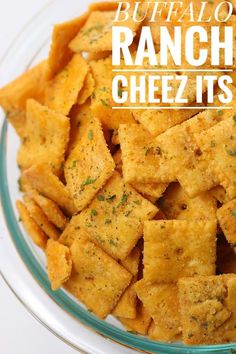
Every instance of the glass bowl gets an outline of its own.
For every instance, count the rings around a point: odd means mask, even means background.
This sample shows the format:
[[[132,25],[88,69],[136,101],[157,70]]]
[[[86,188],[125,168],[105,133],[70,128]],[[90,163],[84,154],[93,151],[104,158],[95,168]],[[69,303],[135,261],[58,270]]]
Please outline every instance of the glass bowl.
[[[99,354],[109,353],[116,354],[132,354],[142,351],[162,354],[181,353],[235,353],[236,343],[232,344],[208,346],[185,346],[181,344],[168,344],[151,340],[144,337],[132,334],[124,330],[120,324],[110,315],[106,321],[100,320],[88,311],[72,296],[63,289],[53,292],[47,279],[45,258],[43,253],[30,241],[19,222],[14,202],[21,197],[18,187],[19,172],[16,161],[16,156],[19,145],[19,140],[12,127],[8,125],[3,113],[0,111],[0,127],[1,131],[0,150],[0,184],[1,204],[0,227],[0,267],[2,276],[18,298],[33,315],[54,334],[68,344],[84,353]],[[84,12],[91,1],[87,0],[70,0],[66,2],[62,0],[56,0],[49,3],[41,12],[36,15],[15,40],[4,57],[0,66],[0,86],[5,84],[36,63],[47,56],[50,42],[50,36],[53,24],[61,22],[77,16]]]

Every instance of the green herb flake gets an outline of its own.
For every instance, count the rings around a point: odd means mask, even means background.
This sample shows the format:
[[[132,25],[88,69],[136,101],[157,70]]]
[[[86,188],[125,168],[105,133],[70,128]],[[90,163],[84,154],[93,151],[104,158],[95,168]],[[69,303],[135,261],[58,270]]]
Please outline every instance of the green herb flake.
[[[91,212],[91,216],[97,216],[98,213],[96,209],[92,209]]]
[[[211,141],[211,146],[213,149],[216,145],[215,141]]]
[[[236,150],[228,149],[226,149],[226,151],[230,156],[235,157],[236,157]]]
[[[89,130],[88,134],[88,138],[90,141],[93,140],[93,131],[91,130]]]
[[[115,193],[114,195],[108,196],[106,197],[106,201],[110,203],[111,202],[116,198],[116,197]]]
[[[123,204],[127,203],[128,197],[128,195],[124,193],[123,194],[121,200],[120,205],[125,205]]]
[[[106,198],[102,195],[98,195],[97,198],[99,201],[104,201],[105,199]]]
[[[234,115],[233,117],[233,121],[235,122],[236,125],[236,115]]]
[[[132,210],[131,210],[129,212],[128,210],[125,214],[125,217],[127,217],[131,214]]]
[[[106,219],[105,222],[105,224],[111,224],[112,222],[112,220],[110,219]]]
[[[235,219],[236,217],[236,210],[232,210],[231,213],[231,214]]]
[[[109,107],[109,104],[107,103],[108,102],[102,99],[100,99],[101,102],[103,106],[108,107]]]
[[[101,31],[103,29],[103,25],[99,25],[101,24],[97,25],[96,25],[89,28],[85,31],[84,31],[83,35],[86,36],[92,32],[95,31]]]
[[[81,183],[81,188],[83,188],[83,187],[94,183],[97,179],[98,178],[92,179],[93,178],[88,178]]]
[[[218,110],[217,113],[218,116],[222,116],[223,114],[223,110]]]
[[[117,247],[117,244],[114,240],[110,239],[109,242],[109,244],[115,247]]]
[[[74,169],[75,168],[77,164],[77,160],[73,160],[75,161],[72,161],[71,169]]]
[[[137,205],[141,205],[141,201],[137,200],[134,200],[133,203],[135,203]]]

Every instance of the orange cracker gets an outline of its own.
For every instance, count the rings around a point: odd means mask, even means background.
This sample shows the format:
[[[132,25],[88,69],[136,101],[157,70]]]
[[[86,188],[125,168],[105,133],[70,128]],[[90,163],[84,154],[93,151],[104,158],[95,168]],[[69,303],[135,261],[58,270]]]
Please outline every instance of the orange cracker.
[[[24,174],[29,182],[30,182],[31,186],[46,197],[54,201],[63,209],[69,214],[71,215],[76,213],[76,208],[73,201],[70,196],[69,192],[65,185],[61,182],[57,176],[53,174],[51,170],[45,165],[39,164],[33,166],[29,169],[24,172]]]
[[[148,312],[142,304],[138,300],[137,310],[137,314],[135,319],[119,318],[120,322],[124,325],[128,332],[134,333],[135,334],[137,333],[142,335],[146,335],[151,322],[151,317]]]
[[[112,79],[113,75],[112,70],[113,69],[111,57],[108,58],[90,62],[92,73],[95,80],[95,89],[92,96],[92,101],[91,108],[95,116],[99,118],[106,127],[110,129],[118,129],[121,123],[135,123],[132,113],[127,109],[125,113],[120,110],[115,110],[111,107],[118,105],[113,101],[112,94]]]
[[[221,228],[228,242],[233,245],[236,246],[236,199],[232,199],[234,200],[228,202],[222,206],[222,207],[217,210],[217,217]]]
[[[69,46],[74,52],[79,52],[83,51],[90,52],[98,52],[110,50],[112,49],[112,28],[113,22],[115,18],[116,12],[114,11],[92,11],[89,17],[82,29],[81,29],[77,35],[71,42]]]
[[[64,155],[69,139],[69,132],[70,126],[68,118],[61,114],[51,110],[34,100],[28,100],[27,104],[26,117],[25,135],[19,151],[17,160],[19,165],[22,169],[27,169],[36,163],[41,163],[48,164],[55,174],[60,174],[62,165],[64,161]]]
[[[54,201],[47,198],[36,191],[31,191],[29,194],[30,196],[35,202],[43,211],[47,217],[49,221],[53,224],[58,228],[62,230],[66,227],[67,222],[67,218],[59,207]]]
[[[28,195],[24,195],[24,202],[27,209],[31,217],[37,224],[45,233],[48,237],[54,239],[52,240],[57,240],[60,234],[58,230],[48,219],[41,208],[36,204],[34,200],[29,197]]]
[[[189,220],[216,220],[217,203],[215,198],[208,192],[204,192],[200,194],[194,198],[189,198],[188,196],[182,188],[178,183],[172,183],[167,189],[159,203],[161,209],[164,213],[168,219]]]
[[[111,312],[118,302],[120,297],[131,281],[132,275],[124,268],[97,246],[86,238],[82,238],[80,239],[76,239],[71,247],[71,252],[74,270],[70,279],[66,284],[66,288],[81,301],[100,318],[104,318]]]
[[[51,283],[52,290],[56,290],[60,288],[69,278],[71,273],[72,267],[72,262],[69,248],[63,245],[56,241],[48,240],[46,249],[48,276]]]
[[[43,231],[36,223],[33,218],[32,219],[26,207],[21,201],[17,201],[16,204],[20,216],[20,220],[21,220],[26,231],[36,245],[44,249],[46,245],[48,239],[46,235]]]
[[[49,83],[45,92],[45,104],[50,108],[67,116],[69,113],[72,107],[77,101],[79,93],[83,86],[86,76],[88,72],[88,65],[83,57],[79,54],[75,54],[65,68],[55,76],[55,78]]]
[[[168,185],[169,184],[161,183],[152,183],[148,184],[144,183],[134,183],[133,186],[138,192],[145,196],[152,197],[156,200],[157,200],[162,196],[166,189]]]
[[[195,221],[183,220],[159,220],[157,221],[146,221],[144,225],[144,257],[143,261],[144,267],[144,278],[149,281],[154,282],[175,282],[182,276],[205,275],[215,275],[216,249],[216,220]]]
[[[131,187],[125,184],[123,180],[116,171],[111,178],[91,203],[88,208],[83,210],[78,216],[80,229],[85,229],[91,239],[95,242],[109,254],[116,259],[125,259],[129,254],[141,236],[143,229],[143,222],[154,217],[158,210],[155,206],[141,196]]]
[[[158,340],[170,341],[178,335],[181,331],[181,327],[179,305],[178,301],[177,288],[176,284],[151,284],[143,279],[135,284],[135,289],[139,298],[142,302],[147,310],[149,314],[153,319],[156,325],[155,336]]]
[[[145,110],[144,109],[140,110],[131,110],[133,114],[135,119],[144,126],[147,131],[153,136],[157,136],[165,131],[171,127],[175,126],[175,125],[179,124],[195,115],[198,111],[195,109],[191,110],[177,109],[173,111],[172,109],[168,110],[168,109],[153,110],[149,109]],[[199,107],[199,112],[201,111],[201,107]]]
[[[73,52],[70,50],[68,46],[70,42],[77,34],[80,29],[86,21],[89,13],[87,12],[81,16],[69,21],[59,24],[55,25],[53,29],[51,45],[49,56],[47,63],[47,78],[50,80],[56,75],[66,66],[73,56]]]
[[[115,166],[114,162],[106,144],[103,133],[100,121],[94,117],[87,121],[87,116],[82,116],[86,121],[81,123],[83,127],[83,131],[77,141],[77,144],[70,154],[65,164],[65,176],[68,188],[76,206],[78,211],[79,211],[86,207],[96,194],[103,186],[112,174],[114,170]]]
[[[235,118],[231,116],[231,117],[219,123],[206,131],[203,132],[196,135],[196,139],[200,149],[202,153],[202,159],[204,158],[208,161],[208,166],[207,173],[211,175],[216,184],[219,184],[224,187],[229,198],[233,198],[236,197],[236,186],[235,182],[236,178],[236,129]]]
[[[28,98],[33,98],[39,101],[42,101],[44,93],[44,89],[46,84],[45,77],[45,73],[46,61],[44,61],[39,64],[22,74],[22,75],[6,86],[0,89],[0,104],[3,108],[10,123],[12,124],[19,136],[23,138],[25,134],[25,114],[26,102]]]
[[[137,183],[156,183],[159,173],[159,169],[160,159],[158,154],[155,148],[155,140],[151,136],[141,125],[135,124],[122,124],[119,128],[119,137],[121,148],[122,153],[123,171],[124,180],[128,183],[134,184]]]
[[[92,95],[95,88],[95,81],[93,77],[91,72],[88,72],[84,82],[84,85],[79,94],[78,101],[76,102],[80,105],[84,104],[88,98]]]
[[[131,14],[133,9],[134,4],[131,1],[131,6],[129,11],[130,15],[126,21],[122,22],[114,22],[116,15],[117,3],[115,9],[110,8],[105,5],[100,11],[99,7],[97,8],[90,8],[91,12],[85,24],[74,39],[71,42],[69,46],[74,52],[103,52],[112,50],[112,26],[125,26],[129,28],[133,31],[133,36],[135,36],[136,32],[140,25],[142,21],[135,21],[131,18]],[[137,15],[141,20],[145,9],[145,3],[140,7],[140,11]]]
[[[178,283],[181,314],[181,319],[183,330],[183,339],[186,344],[213,344],[233,342],[236,340],[236,315],[235,311],[236,305],[236,274],[231,274],[229,275],[202,277],[184,278],[180,279]]]
[[[197,134],[207,130],[220,122],[228,119],[232,114],[236,108],[236,106],[233,111],[229,110],[206,110],[178,126],[170,128],[164,133],[160,135],[156,138],[156,148],[160,152],[161,158],[159,173],[159,182],[173,181],[177,178],[182,186],[189,195],[190,197],[194,197],[202,191],[206,191],[214,187],[215,183],[207,171],[208,161],[203,157],[195,138]],[[198,190],[198,185],[204,185],[204,190]],[[170,170],[172,176],[170,177]]]
[[[138,273],[141,253],[141,250],[137,247],[135,247],[128,257],[124,259],[121,263],[121,265],[127,269],[133,276],[133,280],[129,286],[125,291],[120,299],[118,303],[113,311],[113,315],[124,318],[135,319],[137,314],[136,308],[137,306],[137,298],[136,293],[134,289],[134,283],[136,282]]]
[[[72,245],[75,239],[80,238],[81,232],[79,225],[78,215],[72,217],[64,230],[60,236],[58,240],[61,243],[69,247]]]
[[[228,201],[228,197],[227,197],[225,189],[221,186],[217,186],[213,188],[212,188],[209,193],[218,201],[222,204],[226,203]]]

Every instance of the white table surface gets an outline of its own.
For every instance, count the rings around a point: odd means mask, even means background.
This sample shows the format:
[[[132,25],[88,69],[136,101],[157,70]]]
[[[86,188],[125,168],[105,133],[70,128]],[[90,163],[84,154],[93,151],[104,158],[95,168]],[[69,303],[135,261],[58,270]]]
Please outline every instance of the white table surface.
[[[33,318],[18,301],[8,288],[0,276],[0,354],[74,354],[78,352],[68,346],[58,339]],[[47,0],[0,0],[0,59],[17,34],[33,15],[49,1]],[[1,68],[0,73],[1,76]]]

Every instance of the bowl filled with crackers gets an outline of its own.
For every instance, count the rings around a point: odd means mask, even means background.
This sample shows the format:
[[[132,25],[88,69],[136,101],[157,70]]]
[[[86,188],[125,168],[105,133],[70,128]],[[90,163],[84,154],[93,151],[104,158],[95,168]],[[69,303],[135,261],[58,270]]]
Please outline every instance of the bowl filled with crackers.
[[[233,353],[236,349],[236,132],[235,37],[233,33],[236,24],[235,1],[182,1],[179,10],[176,2],[165,1],[161,9],[157,1],[70,1],[66,8],[63,0],[55,0],[34,18],[9,49],[1,65],[0,105],[2,109],[0,159],[1,220],[3,235],[0,256],[3,277],[26,307],[55,334],[70,345],[87,353],[133,354],[142,351],[149,353]]]

